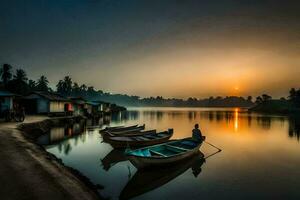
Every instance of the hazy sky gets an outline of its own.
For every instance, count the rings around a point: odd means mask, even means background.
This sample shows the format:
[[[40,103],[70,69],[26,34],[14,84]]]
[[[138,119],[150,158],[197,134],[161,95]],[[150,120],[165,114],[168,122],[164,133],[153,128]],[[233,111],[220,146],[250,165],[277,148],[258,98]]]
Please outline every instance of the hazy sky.
[[[193,1],[185,0],[138,0],[134,1],[102,0],[87,1],[39,0],[0,0],[0,63],[9,63],[17,68],[25,68],[30,78],[35,79],[42,74],[46,75],[53,85],[65,75],[69,75],[80,84],[85,83],[100,89],[114,93],[124,93],[143,96],[153,96],[162,95],[168,97],[205,97],[213,95],[257,95],[263,93],[268,93],[276,97],[285,96],[290,87],[300,87],[300,1],[275,0],[219,1],[209,0],[205,1],[197,0]]]

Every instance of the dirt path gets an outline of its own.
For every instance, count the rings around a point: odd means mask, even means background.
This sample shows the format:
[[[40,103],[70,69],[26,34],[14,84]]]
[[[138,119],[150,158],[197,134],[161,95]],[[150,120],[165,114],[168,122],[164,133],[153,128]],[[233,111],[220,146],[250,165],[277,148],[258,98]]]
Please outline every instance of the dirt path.
[[[29,199],[31,200],[36,199],[48,200],[73,199],[83,200],[94,199],[100,199],[97,195],[68,170],[54,159],[48,153],[44,151],[38,146],[27,141],[23,136],[21,132],[13,128],[3,127],[5,128],[0,128],[0,178],[0,200]]]
[[[41,121],[47,119],[49,119],[49,117],[41,115],[27,115],[24,121],[25,122],[5,122],[4,119],[1,119],[0,123],[0,127],[12,128],[16,128],[17,126],[18,125],[24,123],[29,123]]]

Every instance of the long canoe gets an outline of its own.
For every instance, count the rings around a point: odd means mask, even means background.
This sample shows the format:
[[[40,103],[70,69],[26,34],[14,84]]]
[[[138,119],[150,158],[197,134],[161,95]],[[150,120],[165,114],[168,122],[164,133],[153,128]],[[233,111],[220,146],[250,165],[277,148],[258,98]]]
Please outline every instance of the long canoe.
[[[135,147],[139,147],[152,145],[159,144],[165,142],[169,140],[173,134],[173,129],[170,129],[167,131],[156,133],[152,133],[146,134],[139,136],[124,136],[112,137],[108,137],[104,139],[104,142],[110,143],[114,148],[118,148]]]
[[[129,127],[125,129],[110,130],[104,131],[100,131],[100,133],[104,134],[109,133],[117,135],[122,135],[126,133],[133,132],[135,132],[140,131],[145,129],[145,124],[141,126],[131,127],[129,129]]]
[[[198,152],[201,145],[203,141],[196,141],[191,138],[184,138],[186,139],[176,140],[172,141],[161,144],[133,150],[125,152],[126,154],[133,165],[137,168],[143,168],[156,167],[164,165],[170,165],[176,162],[178,162],[190,157]]]
[[[191,168],[194,176],[197,177],[201,172],[201,167],[205,161],[203,152],[198,151],[197,153],[188,159],[171,166],[144,170],[138,170],[134,175],[128,182],[121,192],[119,199],[122,200],[130,199],[132,198],[153,190],[162,186],[166,184]]]
[[[100,130],[100,132],[103,132],[115,130],[115,131],[128,130],[138,127],[138,125],[133,125],[131,126],[126,126],[128,127],[122,126],[109,127],[103,128],[105,129]]]
[[[154,130],[140,131],[125,132],[122,134],[115,134],[107,132],[103,133],[102,132],[102,137],[104,141],[109,140],[109,138],[114,137],[126,136],[127,137],[139,136],[151,134],[155,134],[156,132],[155,128]]]

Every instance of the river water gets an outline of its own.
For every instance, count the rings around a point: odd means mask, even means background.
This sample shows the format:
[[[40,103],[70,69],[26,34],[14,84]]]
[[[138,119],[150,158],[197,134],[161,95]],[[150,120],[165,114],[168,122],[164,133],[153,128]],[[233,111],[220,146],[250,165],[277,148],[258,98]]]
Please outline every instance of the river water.
[[[154,199],[287,199],[300,199],[300,145],[299,141],[300,129],[300,117],[265,115],[252,113],[236,108],[225,109],[215,108],[130,108],[129,111],[104,118],[96,122],[89,121],[63,127],[55,127],[50,132],[39,139],[40,143],[44,145],[47,151],[62,159],[65,164],[80,171],[94,183],[100,185],[99,194],[103,197],[111,199],[135,199],[139,200]],[[146,124],[146,129],[155,129],[162,131],[172,127],[174,131],[173,138],[182,138],[191,136],[191,131],[195,123],[199,123],[201,131],[207,137],[207,141],[223,150],[212,156],[217,150],[206,143],[201,146],[200,151],[206,156],[211,156],[204,160],[197,158],[176,166],[151,172],[145,172],[139,171],[123,156],[122,152],[114,150],[109,144],[103,142],[99,130],[105,126],[142,124]]]

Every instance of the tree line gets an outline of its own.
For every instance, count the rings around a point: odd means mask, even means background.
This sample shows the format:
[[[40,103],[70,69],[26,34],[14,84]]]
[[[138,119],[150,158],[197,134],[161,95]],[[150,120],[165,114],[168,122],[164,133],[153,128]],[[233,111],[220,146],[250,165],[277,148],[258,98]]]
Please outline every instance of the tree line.
[[[288,95],[287,100],[285,97],[281,97],[279,100],[282,102],[288,102],[292,104],[292,106],[296,107],[300,107],[300,87],[299,89],[291,88],[289,92],[289,97]],[[255,103],[258,104],[262,104],[268,102],[272,100],[272,98],[271,96],[267,94],[263,94],[263,95],[256,97],[256,99]]]
[[[300,87],[299,89],[291,88],[289,92],[289,99],[295,107],[300,108]]]
[[[27,74],[23,69],[16,69],[14,74],[13,72],[13,68],[11,65],[7,64],[3,64],[2,68],[0,70],[0,74],[2,82],[2,89],[4,89],[17,94],[24,95],[28,94],[32,91],[52,91],[50,87],[48,86],[49,82],[46,76],[42,75],[35,81],[30,79],[28,79]]]
[[[161,96],[143,98],[134,95],[120,94],[113,94],[96,89],[92,86],[88,86],[85,84],[80,84],[72,80],[71,76],[66,76],[57,83],[55,89],[50,88],[48,78],[44,75],[42,75],[36,80],[29,79],[26,72],[20,68],[14,71],[12,66],[9,64],[3,64],[0,70],[0,75],[2,82],[2,88],[9,91],[17,94],[24,95],[34,91],[42,91],[55,92],[66,97],[82,97],[91,100],[100,100],[115,103],[126,106],[157,106],[198,107],[232,107],[236,106],[243,107],[249,107],[254,105],[254,103],[258,104],[271,100],[271,96],[266,94],[256,97],[254,102],[252,96],[244,97],[233,96],[221,97],[221,96],[199,99],[192,97],[186,99],[174,98],[165,98]],[[300,94],[300,89],[291,88],[289,99],[299,106]],[[285,101],[285,98],[280,99]]]

